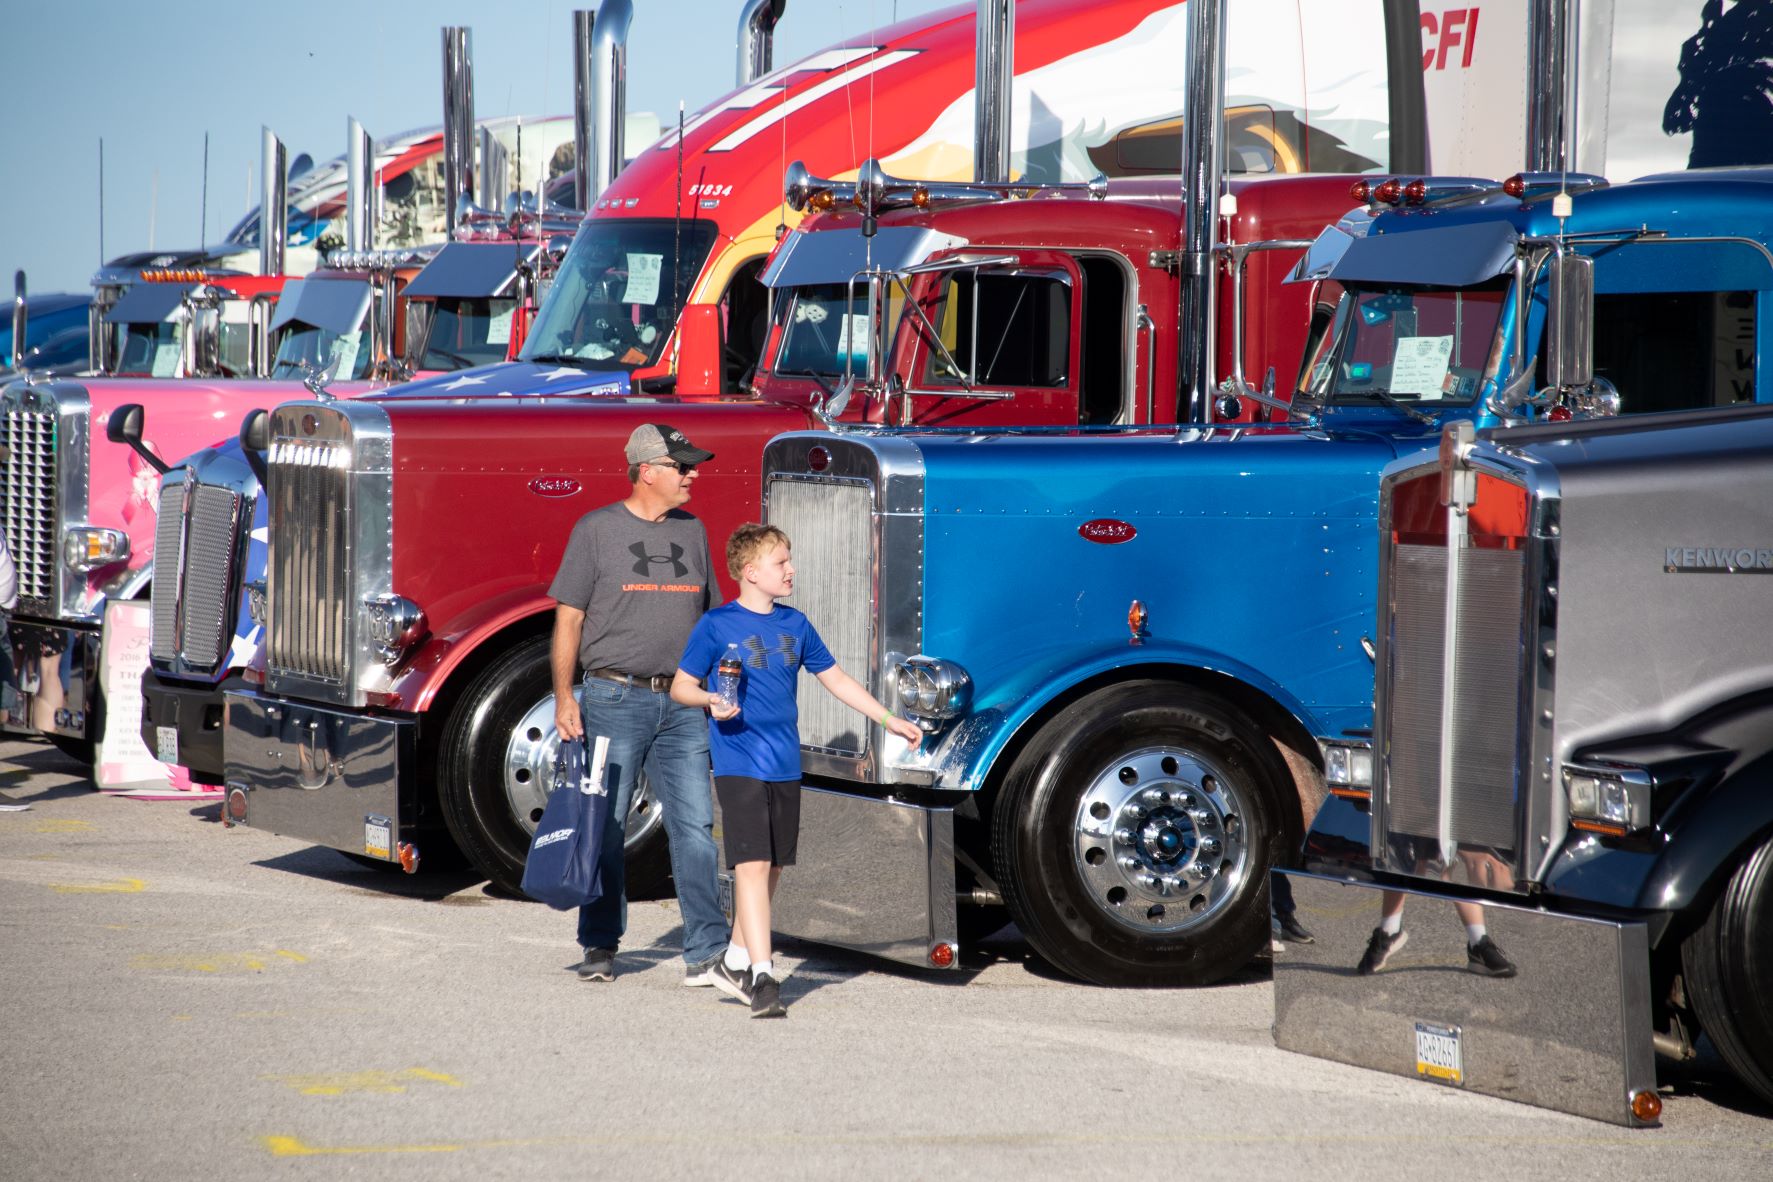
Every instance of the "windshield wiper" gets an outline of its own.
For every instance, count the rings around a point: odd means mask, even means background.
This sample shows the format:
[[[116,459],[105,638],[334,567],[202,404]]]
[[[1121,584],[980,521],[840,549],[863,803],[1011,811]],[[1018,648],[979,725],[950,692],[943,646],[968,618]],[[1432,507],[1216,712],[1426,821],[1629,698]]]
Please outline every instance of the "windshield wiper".
[[[1383,388],[1376,388],[1366,392],[1391,408],[1422,424],[1433,426],[1437,421],[1431,416],[1403,402]]]
[[[554,363],[565,364],[582,369],[597,368],[592,359],[561,353],[541,353],[528,356],[520,359],[534,363]]]

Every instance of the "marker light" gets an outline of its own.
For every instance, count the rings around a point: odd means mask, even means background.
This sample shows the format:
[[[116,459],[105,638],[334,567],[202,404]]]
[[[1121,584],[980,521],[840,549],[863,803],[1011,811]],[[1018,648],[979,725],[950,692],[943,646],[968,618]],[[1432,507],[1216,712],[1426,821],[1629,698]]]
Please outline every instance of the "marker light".
[[[1349,193],[1350,198],[1356,201],[1365,203],[1370,200],[1372,187],[1366,179],[1354,181],[1350,186]]]
[[[1134,599],[1130,604],[1127,615],[1127,625],[1134,642],[1138,642],[1145,636],[1148,619],[1148,610],[1142,601]]]
[[[1404,186],[1403,195],[1406,202],[1410,204],[1420,204],[1425,200],[1427,193],[1427,184],[1421,179],[1417,179]]]
[[[114,529],[94,527],[75,527],[67,530],[63,539],[63,557],[65,564],[73,570],[85,572],[129,558],[130,550],[128,535]]]
[[[416,845],[406,842],[400,842],[397,846],[399,864],[405,873],[412,874],[417,872],[420,862],[420,856]]]
[[[1630,1099],[1631,1112],[1635,1118],[1646,1123],[1652,1123],[1658,1121],[1662,1108],[1662,1102],[1658,1093],[1654,1090],[1642,1089],[1633,1093]]]
[[[815,211],[827,211],[834,207],[835,201],[833,194],[828,190],[822,190],[811,195],[806,204]]]
[[[943,942],[934,945],[929,952],[929,960],[932,966],[939,968],[951,967],[955,961],[955,946],[949,943]]]
[[[929,207],[931,200],[929,189],[925,186],[918,186],[912,191],[911,202],[914,207],[920,209],[925,209]]]
[[[815,446],[809,450],[807,457],[808,467],[814,472],[824,472],[829,467],[831,460],[831,453],[824,446]]]
[[[1398,179],[1392,178],[1383,182],[1373,190],[1373,196],[1376,201],[1387,204],[1396,204],[1400,199],[1402,191],[1402,184]]]
[[[1516,174],[1506,179],[1502,185],[1502,190],[1507,196],[1518,199],[1526,193],[1526,178],[1520,174]]]
[[[1552,408],[1548,413],[1548,421],[1555,422],[1562,422],[1571,421],[1574,416],[1570,408],[1564,405],[1559,405]]]

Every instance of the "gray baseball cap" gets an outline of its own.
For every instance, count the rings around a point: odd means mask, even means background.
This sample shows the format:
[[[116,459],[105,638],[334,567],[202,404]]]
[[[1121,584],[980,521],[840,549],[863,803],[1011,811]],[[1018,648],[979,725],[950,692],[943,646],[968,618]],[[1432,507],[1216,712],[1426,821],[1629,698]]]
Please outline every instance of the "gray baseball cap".
[[[637,427],[631,434],[626,446],[626,459],[631,464],[649,463],[667,459],[686,464],[702,464],[714,458],[713,453],[696,447],[678,430],[666,424],[649,423]]]

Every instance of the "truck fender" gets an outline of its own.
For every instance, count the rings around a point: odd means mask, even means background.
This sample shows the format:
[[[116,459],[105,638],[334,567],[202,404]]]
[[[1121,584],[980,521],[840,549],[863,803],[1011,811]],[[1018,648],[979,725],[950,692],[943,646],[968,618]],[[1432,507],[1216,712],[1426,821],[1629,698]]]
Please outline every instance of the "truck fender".
[[[1677,912],[1709,903],[1717,888],[1741,862],[1773,832],[1773,751],[1766,751],[1728,770],[1701,800],[1694,801],[1668,833],[1667,842],[1646,872],[1636,903],[1637,907]]]
[[[492,598],[450,621],[446,631],[434,631],[393,687],[405,708],[421,713],[429,708],[442,688],[459,668],[478,653],[486,640],[532,617],[546,616],[551,617],[556,603],[537,587],[517,589]]]
[[[151,589],[154,561],[150,558],[140,566],[118,572],[101,585],[100,592],[105,600],[127,601],[146,597]]]
[[[1243,686],[1268,699],[1298,722],[1307,735],[1319,733],[1314,715],[1288,691],[1250,666],[1199,647],[1167,641],[1147,641],[1134,648],[1124,645],[1105,646],[1085,652],[1081,661],[1073,651],[1062,664],[1044,665],[1032,660],[1008,686],[1000,686],[985,708],[968,717],[941,746],[938,756],[942,787],[974,792],[982,788],[1007,748],[1030,733],[1055,704],[1099,682],[1121,681],[1144,677],[1167,680],[1184,673],[1208,674]]]

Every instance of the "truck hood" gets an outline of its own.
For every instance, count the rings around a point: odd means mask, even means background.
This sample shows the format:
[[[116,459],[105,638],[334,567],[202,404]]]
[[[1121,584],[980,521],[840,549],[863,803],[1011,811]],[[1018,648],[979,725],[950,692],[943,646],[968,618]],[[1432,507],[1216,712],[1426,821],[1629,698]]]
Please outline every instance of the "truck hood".
[[[506,398],[532,396],[627,396],[631,391],[630,375],[624,370],[604,371],[561,364],[514,361],[481,366],[391,387],[377,394],[377,399],[443,399]]]

